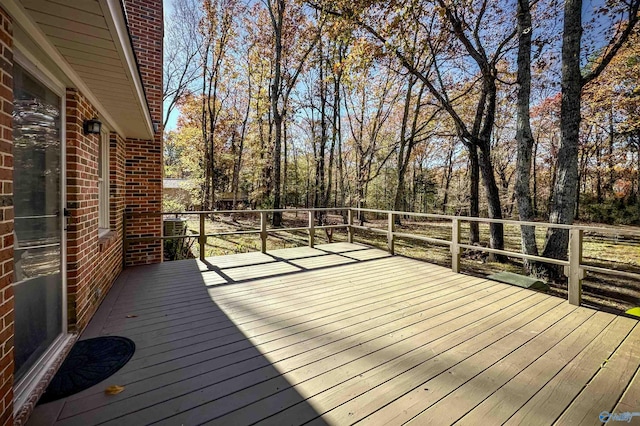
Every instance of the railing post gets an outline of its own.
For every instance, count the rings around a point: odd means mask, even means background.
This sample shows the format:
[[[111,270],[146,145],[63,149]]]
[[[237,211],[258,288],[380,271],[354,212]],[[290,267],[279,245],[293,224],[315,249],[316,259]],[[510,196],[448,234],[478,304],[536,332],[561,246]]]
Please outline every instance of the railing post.
[[[312,210],[308,210],[308,243],[309,247],[313,248],[314,246],[315,229],[314,228],[314,213],[316,213]]]
[[[207,240],[205,228],[205,221],[206,217],[205,213],[199,213],[199,244],[200,260],[203,261],[205,260],[205,256],[206,244]]]
[[[394,255],[394,233],[395,229],[394,216],[396,216],[392,213],[388,213],[388,229],[387,233],[388,241],[388,250],[391,255]]]
[[[452,240],[451,249],[452,263],[451,268],[454,273],[459,273],[460,269],[460,262],[461,254],[459,245],[460,241],[460,220],[457,218],[452,218]]]
[[[267,238],[267,212],[265,211],[261,211],[260,214],[260,229],[261,247],[261,251],[262,253],[266,253]]]
[[[349,243],[353,243],[354,238],[353,217],[353,212],[351,208],[348,211],[348,225],[347,229],[348,233],[348,241]]]
[[[584,277],[584,270],[581,268],[582,256],[583,229],[572,228],[569,232],[569,253],[568,282],[568,299],[570,304],[573,305],[580,306],[582,293],[582,280]]]

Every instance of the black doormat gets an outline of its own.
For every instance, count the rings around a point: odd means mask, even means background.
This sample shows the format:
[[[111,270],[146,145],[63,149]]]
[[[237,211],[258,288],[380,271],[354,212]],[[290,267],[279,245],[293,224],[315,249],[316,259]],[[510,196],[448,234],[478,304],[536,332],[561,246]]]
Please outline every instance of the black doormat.
[[[54,401],[72,395],[88,388],[106,379],[112,375],[128,362],[135,352],[135,343],[127,338],[115,336],[105,336],[85,340],[81,340],[75,343],[59,370],[53,378],[45,392],[39,400],[38,404]]]

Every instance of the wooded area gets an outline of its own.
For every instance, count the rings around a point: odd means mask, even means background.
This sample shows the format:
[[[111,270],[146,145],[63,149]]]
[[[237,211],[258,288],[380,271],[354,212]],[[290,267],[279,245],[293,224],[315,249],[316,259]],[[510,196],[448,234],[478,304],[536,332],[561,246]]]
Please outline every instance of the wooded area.
[[[348,206],[569,223],[577,219],[596,222],[632,224],[640,223],[640,88],[640,36],[637,24],[640,0],[609,1],[553,0],[419,0],[397,1],[345,0],[185,0],[174,2],[166,16],[165,43],[165,127],[172,111],[179,110],[177,128],[165,132],[165,177],[182,179],[183,196],[166,196],[164,210]],[[533,229],[522,227],[523,252],[566,259],[568,234],[565,230],[549,231],[543,248],[537,246]],[[504,247],[503,225],[492,225],[489,244],[494,248]],[[468,235],[471,243],[479,242],[479,228],[472,226]],[[282,218],[275,213],[273,223],[278,226]],[[545,270],[545,274],[556,275],[561,271]]]

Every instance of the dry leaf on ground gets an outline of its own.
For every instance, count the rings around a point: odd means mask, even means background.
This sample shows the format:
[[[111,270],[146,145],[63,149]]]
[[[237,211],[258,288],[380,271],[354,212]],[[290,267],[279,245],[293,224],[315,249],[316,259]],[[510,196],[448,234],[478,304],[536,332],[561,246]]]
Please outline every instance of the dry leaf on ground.
[[[110,395],[116,395],[122,392],[126,388],[123,386],[114,385],[107,387],[105,390],[105,394]]]

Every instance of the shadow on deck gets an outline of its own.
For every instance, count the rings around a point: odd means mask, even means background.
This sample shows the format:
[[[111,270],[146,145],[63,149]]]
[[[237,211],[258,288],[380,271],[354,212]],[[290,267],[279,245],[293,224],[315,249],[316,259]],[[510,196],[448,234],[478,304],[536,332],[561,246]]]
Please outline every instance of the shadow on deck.
[[[447,269],[359,245],[340,243],[319,246],[234,255],[129,268],[123,273],[81,338],[112,334],[130,337],[137,345],[136,355],[121,371],[99,385],[66,399],[38,407],[29,424],[84,425],[109,424],[141,425],[146,424],[187,425],[204,424],[350,424],[361,421],[371,424],[453,424],[504,423],[521,424],[599,424],[600,412],[640,411],[640,325],[634,320],[571,305],[557,298],[484,279],[455,274]],[[124,393],[108,396],[103,389],[114,384],[125,386]]]

